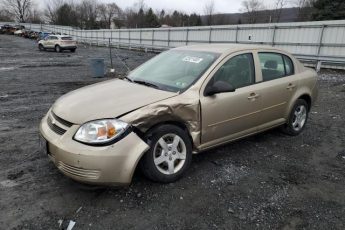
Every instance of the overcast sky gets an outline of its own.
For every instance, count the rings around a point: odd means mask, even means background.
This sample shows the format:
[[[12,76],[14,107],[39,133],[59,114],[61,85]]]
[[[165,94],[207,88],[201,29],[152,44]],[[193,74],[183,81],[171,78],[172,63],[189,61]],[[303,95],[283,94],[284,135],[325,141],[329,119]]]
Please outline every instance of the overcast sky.
[[[151,7],[155,10],[159,10],[164,9],[169,12],[169,10],[175,10],[183,11],[187,13],[191,13],[195,12],[200,14],[204,14],[204,6],[211,1],[209,0],[144,0],[145,4],[149,7]],[[239,12],[242,7],[241,4],[242,0],[214,0],[215,6],[215,13],[235,13]],[[133,6],[139,0],[98,0],[98,2],[114,2],[118,5],[123,9]],[[276,0],[261,0],[267,6],[272,6]],[[36,2],[39,2],[40,6],[44,7],[46,0],[36,0]]]
[[[145,0],[145,4],[149,7],[156,9],[174,10],[176,9],[181,11],[185,11],[187,13],[192,13],[194,12],[202,14],[204,10],[203,9],[205,5],[210,1],[208,0]],[[215,12],[225,12],[229,13],[238,12],[241,7],[241,0],[215,0]],[[116,0],[116,2],[120,7],[125,8],[134,4],[138,0]],[[105,1],[110,2],[110,0],[102,0]]]

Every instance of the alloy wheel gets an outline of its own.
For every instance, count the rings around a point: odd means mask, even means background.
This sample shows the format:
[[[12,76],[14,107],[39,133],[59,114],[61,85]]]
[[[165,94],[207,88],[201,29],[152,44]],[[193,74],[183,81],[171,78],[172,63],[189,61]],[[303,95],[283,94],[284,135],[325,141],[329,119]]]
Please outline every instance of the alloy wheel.
[[[307,110],[305,106],[304,105],[300,105],[296,107],[294,113],[292,124],[293,129],[298,132],[299,131],[304,127],[307,117]]]
[[[180,171],[185,163],[186,159],[187,150],[186,145],[181,137],[174,133],[170,133],[161,137],[156,143],[154,147],[154,163],[157,169],[162,173],[167,175],[171,175],[176,173]]]

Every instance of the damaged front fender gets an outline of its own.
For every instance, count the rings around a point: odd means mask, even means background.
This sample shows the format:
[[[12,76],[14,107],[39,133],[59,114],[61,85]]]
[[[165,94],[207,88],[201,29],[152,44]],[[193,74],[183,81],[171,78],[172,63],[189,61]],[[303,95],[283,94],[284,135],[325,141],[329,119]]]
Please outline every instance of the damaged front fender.
[[[200,103],[198,95],[195,95],[195,92],[189,92],[191,93],[181,94],[177,96],[148,105],[123,116],[121,119],[122,120],[129,123],[133,126],[140,130],[141,132],[145,133],[152,127],[156,125],[161,123],[172,122],[178,122],[184,124],[187,128],[190,135],[195,148],[196,148],[200,145],[201,131]]]

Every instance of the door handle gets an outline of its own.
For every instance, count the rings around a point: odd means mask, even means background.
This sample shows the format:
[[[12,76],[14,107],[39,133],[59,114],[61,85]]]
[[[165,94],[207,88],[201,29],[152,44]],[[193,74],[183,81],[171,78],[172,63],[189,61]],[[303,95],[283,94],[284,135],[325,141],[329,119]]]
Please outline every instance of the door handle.
[[[287,90],[291,90],[295,88],[297,86],[291,83],[290,82],[286,88]]]
[[[259,97],[259,94],[253,93],[252,92],[248,98],[248,100],[254,100]]]

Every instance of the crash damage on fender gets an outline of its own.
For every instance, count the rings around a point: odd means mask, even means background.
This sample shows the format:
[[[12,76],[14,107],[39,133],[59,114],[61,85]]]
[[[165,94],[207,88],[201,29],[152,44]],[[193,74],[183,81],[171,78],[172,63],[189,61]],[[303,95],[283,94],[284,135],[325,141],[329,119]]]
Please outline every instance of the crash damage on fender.
[[[139,130],[143,133],[145,133],[154,126],[165,123],[176,123],[183,127],[187,128],[189,134],[196,149],[200,144],[200,135],[201,131],[200,116],[200,102],[197,97],[193,94],[198,92],[195,92],[184,95],[181,97],[175,98],[175,97],[151,104],[139,109],[119,118],[130,123]]]

